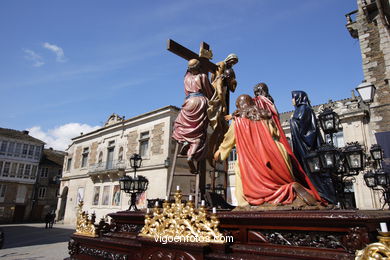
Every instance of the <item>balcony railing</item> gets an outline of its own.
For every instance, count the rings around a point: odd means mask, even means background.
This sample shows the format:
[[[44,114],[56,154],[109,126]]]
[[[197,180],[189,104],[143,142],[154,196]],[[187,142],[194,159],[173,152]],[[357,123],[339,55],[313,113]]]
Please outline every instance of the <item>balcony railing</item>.
[[[96,164],[90,165],[89,170],[90,173],[106,172],[119,170],[123,170],[126,168],[126,164],[124,160],[120,161],[118,161],[112,160],[114,161],[109,161],[101,162]]]

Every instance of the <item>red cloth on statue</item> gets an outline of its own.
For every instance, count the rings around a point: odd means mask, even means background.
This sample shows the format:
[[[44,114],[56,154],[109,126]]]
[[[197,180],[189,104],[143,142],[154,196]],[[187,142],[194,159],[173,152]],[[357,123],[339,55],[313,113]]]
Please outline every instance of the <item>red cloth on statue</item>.
[[[295,193],[292,186],[296,181],[307,187],[313,185],[306,183],[302,183],[294,178],[291,174],[283,157],[269,130],[263,121],[252,121],[246,118],[238,118],[235,118],[235,137],[240,171],[242,182],[243,190],[246,200],[253,205],[260,205],[266,202],[277,204],[277,203],[288,204],[292,203],[295,198]],[[306,188],[319,202],[321,200],[317,192],[314,188]]]
[[[189,72],[187,72],[184,79],[184,90],[187,97],[175,121],[173,133],[172,137],[179,142],[189,142],[190,147],[187,153],[187,156],[196,160],[200,160],[205,153],[206,145],[207,129],[209,121],[207,115],[208,100],[213,95],[213,89],[207,77],[207,74],[202,73],[194,75]],[[195,93],[200,94],[195,96],[188,96]]]
[[[279,117],[277,110],[275,106],[267,97],[262,96],[258,96],[253,99],[258,107],[270,111],[272,114],[272,118],[278,128],[280,137],[279,141],[282,143],[290,157],[291,162],[294,176],[298,181],[301,184],[305,187],[315,191],[318,196],[319,196],[314,186],[307,175],[294,154],[285,134],[281,125]]]

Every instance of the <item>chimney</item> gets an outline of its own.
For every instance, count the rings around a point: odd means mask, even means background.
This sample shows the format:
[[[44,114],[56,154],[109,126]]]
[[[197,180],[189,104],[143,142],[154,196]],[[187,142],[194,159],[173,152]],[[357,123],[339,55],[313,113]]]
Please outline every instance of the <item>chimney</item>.
[[[357,100],[356,99],[355,91],[353,90],[351,90],[351,96],[353,100]]]
[[[23,130],[22,133],[26,135],[30,134],[29,133],[29,131],[27,130]]]

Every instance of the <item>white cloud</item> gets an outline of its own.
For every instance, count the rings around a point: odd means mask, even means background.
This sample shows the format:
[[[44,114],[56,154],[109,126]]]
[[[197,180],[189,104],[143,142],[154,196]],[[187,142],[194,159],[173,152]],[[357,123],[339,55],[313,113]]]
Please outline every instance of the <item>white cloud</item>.
[[[43,42],[43,47],[55,53],[56,57],[56,60],[59,62],[66,62],[67,59],[66,58],[64,54],[64,52],[62,48],[56,45],[45,42],[44,44]]]
[[[33,65],[35,67],[39,67],[45,64],[42,57],[33,51],[29,49],[23,49],[26,55],[25,54],[25,58],[34,62]]]
[[[60,150],[65,150],[71,143],[71,138],[73,138],[80,135],[81,131],[85,134],[101,127],[99,126],[91,126],[87,124],[73,123],[69,123],[54,128],[46,131],[42,130],[40,126],[34,126],[28,129],[30,135],[43,141],[46,143],[46,148],[52,147],[53,149]]]

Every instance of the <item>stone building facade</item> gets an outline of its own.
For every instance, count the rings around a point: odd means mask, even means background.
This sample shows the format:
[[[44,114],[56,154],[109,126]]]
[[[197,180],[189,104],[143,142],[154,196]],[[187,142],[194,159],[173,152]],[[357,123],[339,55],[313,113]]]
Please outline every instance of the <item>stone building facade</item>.
[[[376,93],[369,110],[370,114],[371,137],[373,142],[377,142],[384,148],[386,165],[390,166],[390,89],[389,85],[390,73],[390,27],[389,23],[390,19],[390,4],[388,0],[357,0],[358,9],[346,15],[347,19],[347,28],[353,38],[358,39],[360,44],[364,77],[365,81],[373,84],[376,88]]]
[[[143,159],[141,168],[137,169],[137,175],[145,176],[149,181],[148,191],[137,198],[137,208],[146,207],[147,199],[165,198],[168,181],[168,176],[174,151],[174,143],[171,137],[173,124],[180,110],[173,106],[168,106],[126,120],[122,117],[115,115],[110,116],[105,125],[101,128],[93,132],[81,135],[72,139],[72,143],[66,151],[57,208],[57,219],[62,220],[66,223],[75,223],[76,213],[79,201],[83,201],[85,210],[89,212],[95,212],[98,219],[116,211],[128,209],[130,196],[119,190],[119,178],[125,175],[133,176],[133,170],[130,166],[129,158],[135,153],[140,154]],[[195,177],[189,173],[186,163],[182,159],[177,163],[176,172],[179,176],[174,178],[174,185],[180,185],[185,195],[194,194]]]
[[[31,218],[34,221],[43,221],[47,213],[50,213],[56,210],[58,201],[57,196],[59,191],[60,181],[62,174],[65,152],[61,151],[54,150],[51,148],[47,149],[44,149],[39,165],[37,177],[37,180],[34,186],[33,204],[33,208]]]
[[[21,222],[30,219],[33,205],[33,195],[39,163],[44,145],[42,141],[30,136],[28,131],[19,131],[11,129],[0,128],[0,222]]]

